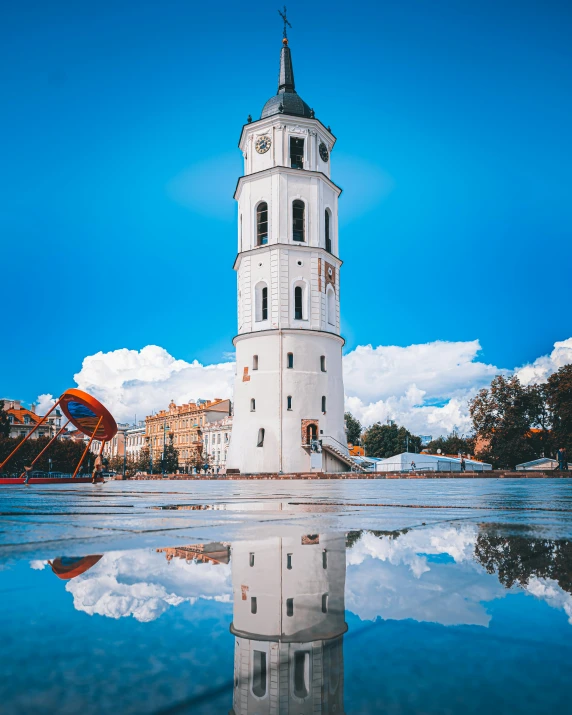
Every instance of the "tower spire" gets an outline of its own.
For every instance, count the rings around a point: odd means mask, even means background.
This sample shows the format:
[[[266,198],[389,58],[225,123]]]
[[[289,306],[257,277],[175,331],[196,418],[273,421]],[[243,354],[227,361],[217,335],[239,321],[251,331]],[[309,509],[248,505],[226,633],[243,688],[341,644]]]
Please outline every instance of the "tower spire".
[[[292,28],[291,24],[287,19],[287,9],[284,5],[283,11],[277,10],[282,19],[284,24],[283,31],[283,43],[287,45],[288,44],[287,33],[287,26]]]
[[[290,49],[288,46],[287,27],[292,27],[287,18],[287,9],[284,5],[283,11],[277,10],[283,21],[283,46],[281,51],[278,87],[278,94],[286,92],[291,93],[295,93],[294,76]]]

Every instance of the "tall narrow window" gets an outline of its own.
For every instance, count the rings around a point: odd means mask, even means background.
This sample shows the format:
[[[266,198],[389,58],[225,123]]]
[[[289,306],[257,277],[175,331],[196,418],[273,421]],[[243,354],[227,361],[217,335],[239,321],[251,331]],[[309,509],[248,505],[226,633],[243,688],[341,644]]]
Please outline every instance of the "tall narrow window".
[[[252,398],[250,402],[250,411],[253,412],[256,410],[256,403],[254,398]]]
[[[266,245],[268,242],[268,206],[266,202],[262,202],[258,205],[256,214],[257,224],[257,246]]]
[[[260,428],[258,432],[258,436],[257,447],[263,447],[264,441],[265,432],[264,428]]]
[[[250,552],[249,557],[249,563],[250,567],[253,567],[255,562],[255,556],[254,552]]]
[[[262,651],[254,650],[253,653],[252,691],[255,696],[260,698],[265,696],[266,692],[267,670],[266,657],[266,653]]]
[[[304,167],[304,139],[300,138],[290,137],[290,154],[291,166],[292,168],[303,169]]]
[[[328,563],[327,555],[327,551],[325,548],[322,553],[322,565],[323,569],[327,569],[327,561]]]
[[[254,370],[258,370],[258,355],[254,355],[253,358],[253,364],[252,369]]]
[[[322,613],[324,613],[324,614],[328,612],[328,594],[323,594],[322,597]]]
[[[286,614],[289,618],[293,616],[294,606],[294,598],[290,598],[286,600]]]
[[[255,321],[258,322],[268,320],[268,287],[264,281],[259,281],[255,287]]]
[[[322,372],[326,372],[326,357],[322,355],[320,358],[320,362],[321,370]]]
[[[287,410],[292,410],[292,396],[287,396]]]
[[[326,300],[327,302],[326,308],[327,310],[327,321],[329,325],[335,326],[336,322],[336,315],[335,294],[333,288],[329,285],[327,292]]]
[[[332,245],[330,233],[330,211],[326,208],[325,215],[325,247],[328,252],[332,253]]]
[[[292,553],[288,553],[287,556],[287,569],[290,570],[292,569]]]
[[[303,320],[303,291],[301,286],[296,286],[294,292],[294,316],[296,320]]]
[[[293,235],[293,241],[305,242],[305,205],[303,201],[299,200],[295,200],[292,205]]]
[[[310,663],[309,652],[305,651],[296,651],[294,658],[294,694],[298,697],[302,699],[307,697],[309,693],[309,665]]]
[[[326,396],[322,396],[322,412],[325,413],[326,411]]]
[[[256,614],[257,612],[257,598],[255,597],[251,597],[251,612],[252,614]]]
[[[288,353],[287,356],[287,368],[292,369],[293,367],[294,359],[293,357],[293,353]]]

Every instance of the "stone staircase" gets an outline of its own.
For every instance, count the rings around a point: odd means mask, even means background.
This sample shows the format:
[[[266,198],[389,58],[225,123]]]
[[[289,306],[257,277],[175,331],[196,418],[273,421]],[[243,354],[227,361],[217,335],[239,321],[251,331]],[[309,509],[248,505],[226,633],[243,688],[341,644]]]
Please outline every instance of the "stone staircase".
[[[350,471],[354,471],[360,473],[366,473],[365,469],[355,463],[343,449],[330,441],[326,441],[332,438],[326,438],[322,440],[322,451],[328,452],[338,460],[350,468]]]

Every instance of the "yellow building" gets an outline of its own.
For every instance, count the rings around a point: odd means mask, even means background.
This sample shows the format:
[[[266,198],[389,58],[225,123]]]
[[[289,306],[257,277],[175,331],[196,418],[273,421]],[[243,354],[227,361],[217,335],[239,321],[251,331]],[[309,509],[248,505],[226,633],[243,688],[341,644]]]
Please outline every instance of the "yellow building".
[[[169,434],[173,432],[173,445],[178,452],[180,469],[188,472],[199,454],[202,454],[202,430],[205,425],[217,421],[230,414],[231,408],[231,401],[217,398],[212,401],[194,401],[178,406],[172,401],[167,409],[145,418],[146,426],[145,435],[147,444],[152,450],[154,464],[159,462],[165,444],[169,445]]]

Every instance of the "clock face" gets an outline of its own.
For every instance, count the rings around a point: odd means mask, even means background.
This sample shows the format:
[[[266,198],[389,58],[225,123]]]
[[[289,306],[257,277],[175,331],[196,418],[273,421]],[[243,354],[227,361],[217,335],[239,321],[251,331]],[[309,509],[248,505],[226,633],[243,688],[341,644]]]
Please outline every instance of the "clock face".
[[[271,140],[269,136],[265,135],[258,138],[256,142],[256,151],[261,154],[266,153],[269,149],[271,145]]]
[[[329,155],[327,147],[325,143],[321,142],[319,146],[319,150],[320,156],[324,162],[328,162]]]
[[[331,267],[329,267],[328,270],[328,276],[331,278],[333,274],[333,271]]]

